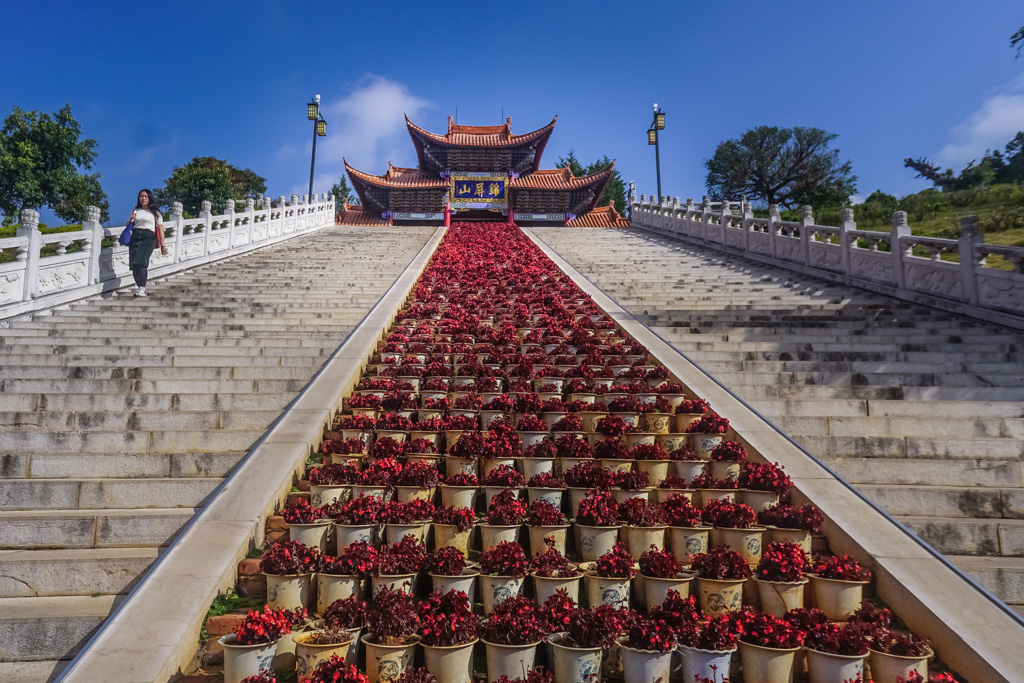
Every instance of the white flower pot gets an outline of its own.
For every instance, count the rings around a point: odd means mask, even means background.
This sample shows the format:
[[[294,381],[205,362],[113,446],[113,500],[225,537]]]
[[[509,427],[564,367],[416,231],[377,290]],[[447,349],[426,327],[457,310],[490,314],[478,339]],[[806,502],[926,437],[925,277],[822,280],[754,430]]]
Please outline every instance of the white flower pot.
[[[721,544],[726,546],[740,554],[749,565],[755,566],[760,562],[763,547],[762,540],[765,529],[761,526],[747,529],[717,528]]]
[[[274,609],[285,608],[290,610],[308,608],[312,603],[312,574],[300,575],[280,575],[264,574],[267,582],[267,605]]]
[[[593,607],[604,604],[616,607],[629,608],[631,579],[612,577],[600,577],[591,572],[587,572],[584,576],[589,605]]]
[[[643,580],[646,597],[646,604],[648,611],[663,604],[668,595],[668,591],[673,590],[677,591],[682,598],[688,598],[690,591],[690,584],[693,580],[692,576],[686,575],[670,578],[658,578],[644,575]]]
[[[479,578],[483,600],[484,614],[489,615],[495,605],[499,604],[510,598],[520,596],[525,577],[496,576],[480,574]]]
[[[552,504],[558,510],[562,510],[562,501],[564,489],[556,488],[549,488],[531,487],[527,489],[528,493],[528,501],[530,506],[538,500],[545,500]]]
[[[516,458],[511,457],[509,458],[484,458],[481,460],[482,464],[482,471],[481,480],[485,478],[494,470],[501,466],[507,466],[515,469],[516,462]]]
[[[517,542],[521,525],[502,525],[478,524],[481,535],[481,544],[482,552],[486,552],[497,545],[502,542]]]
[[[690,435],[690,444],[696,452],[698,458],[705,460],[709,460],[711,451],[724,441],[724,436],[720,435],[692,433]]]
[[[729,479],[738,479],[741,471],[741,465],[739,462],[719,461],[712,460],[709,463],[710,472],[713,477],[720,480]]]
[[[566,525],[529,527],[530,549],[532,557],[547,551],[548,547],[545,539],[554,539],[554,549],[564,555],[566,554],[566,542],[567,532],[570,525]]]
[[[869,662],[872,678],[880,683],[884,683],[888,681],[896,681],[898,676],[906,680],[913,671],[918,671],[927,682],[929,676],[928,663],[932,655],[931,651],[925,657],[908,657],[895,655],[869,650]]]
[[[624,679],[625,683],[665,683],[670,680],[672,651],[660,652],[634,649],[620,642],[620,645]]]
[[[600,679],[603,648],[582,648],[570,647],[564,644],[564,634],[554,634],[547,639],[553,651],[553,665],[556,683],[591,683]]]
[[[709,550],[710,527],[679,527],[669,526],[667,535],[669,542],[669,546],[678,562],[683,565],[690,565],[696,555],[705,553]]]
[[[477,460],[450,456],[445,456],[445,471],[448,476],[460,473],[478,475],[478,469]]]
[[[341,643],[326,645],[319,645],[309,644],[305,642],[312,636],[314,632],[305,632],[290,635],[295,645],[296,669],[299,680],[311,673],[321,662],[330,660],[333,654],[344,659],[350,650],[350,646],[354,637],[350,634],[347,640]]]
[[[737,611],[742,608],[743,588],[746,580],[719,580],[696,577],[698,604],[702,611],[709,617],[716,617],[730,612]]]
[[[774,492],[762,491],[758,491],[747,489],[742,489],[738,491],[739,495],[739,500],[750,507],[756,512],[760,512],[773,506],[779,502],[779,494]]]
[[[658,487],[668,475],[669,468],[670,464],[668,460],[638,460],[637,464],[639,471],[648,473],[649,477],[649,483],[651,487]]]
[[[804,599],[804,589],[807,579],[796,582],[786,582],[766,581],[755,578],[762,610],[780,618],[788,611],[803,607]]]
[[[361,637],[366,650],[366,670],[370,683],[390,683],[396,679],[413,666],[414,655],[419,636],[415,636],[413,641],[406,645],[390,646],[382,645],[372,642],[372,636],[368,634]]]
[[[582,579],[582,575],[564,578],[556,577],[541,577],[534,574],[532,575],[535,596],[535,600],[538,605],[542,604],[560,589],[565,590],[572,599],[578,604],[579,602],[579,586]]]
[[[263,671],[273,671],[273,666],[276,649],[276,642],[253,645],[236,645],[236,637],[233,633],[221,637],[218,641],[224,648],[224,683],[239,683],[247,677],[257,675]]]
[[[739,641],[739,651],[744,683],[792,683],[797,653],[801,648],[784,649],[768,648]]]
[[[460,645],[448,647],[440,647],[423,645],[425,666],[430,673],[434,675],[437,680],[447,683],[473,683],[473,653],[477,638],[470,642]]]
[[[639,560],[641,554],[650,550],[652,545],[658,550],[664,550],[667,526],[649,527],[644,527],[626,526],[627,545],[630,553],[634,560]]]
[[[371,577],[371,585],[372,589],[371,596],[376,596],[382,589],[387,588],[396,591],[400,591],[412,594],[415,588],[416,574],[403,574],[399,575],[376,575]]]
[[[313,524],[289,524],[289,540],[294,542],[297,541],[309,547],[315,548],[322,553],[326,551],[327,547],[329,534],[332,524],[331,520],[327,519]]]
[[[818,651],[808,648],[804,648],[807,663],[809,683],[831,683],[835,681],[853,680],[859,675],[863,675],[864,661],[868,655],[849,656],[832,654]],[[880,682],[885,679],[877,678]]]
[[[676,460],[671,462],[671,468],[675,476],[683,477],[688,483],[706,471],[706,461],[702,460]]]
[[[430,573],[432,581],[433,590],[437,590],[444,594],[451,590],[461,591],[469,597],[472,603],[475,599],[475,584],[480,571],[466,567],[460,576],[447,576]]]
[[[726,651],[717,651],[700,649],[679,644],[678,648],[682,655],[682,680],[686,683],[697,680],[697,677],[706,678],[710,680],[719,681],[730,678],[730,668],[732,655],[737,651],[736,647]]]
[[[468,556],[468,548],[472,532],[475,526],[460,532],[457,525],[433,523],[434,537],[434,551],[444,547],[450,546],[458,548],[462,552],[464,556]]]
[[[492,502],[493,497],[507,490],[511,491],[515,499],[519,499],[520,495],[519,487],[489,486],[484,485],[483,487],[485,494],[485,507],[489,508]]]
[[[492,683],[503,676],[507,676],[511,679],[521,678],[524,671],[528,673],[533,669],[536,657],[537,643],[525,645],[502,645],[484,641],[486,649],[487,673],[488,683]]]
[[[407,503],[419,499],[430,501],[434,500],[435,487],[403,486],[396,486],[396,498],[398,502]]]
[[[862,601],[863,587],[867,582],[832,580],[810,575],[813,605],[824,612],[830,621],[846,622],[851,618],[856,610],[860,608]]]
[[[334,527],[337,549],[339,553],[353,543],[358,542],[366,542],[373,546],[377,546],[379,544],[377,524],[362,525],[348,525],[335,523]]]
[[[386,543],[390,545],[397,543],[403,539],[406,535],[412,535],[420,544],[425,546],[426,536],[426,530],[429,522],[423,521],[409,524],[399,524],[385,523],[385,531]]]
[[[765,536],[765,543],[776,542],[787,542],[796,544],[810,556],[812,552],[812,532],[800,529],[787,529],[770,526],[768,526]]]
[[[457,486],[441,485],[442,504],[446,506],[462,507],[474,509],[476,495],[478,491],[478,487],[474,486]]]
[[[335,500],[343,502],[351,499],[353,495],[353,487],[350,485],[331,485],[327,486],[315,485],[310,485],[310,503],[312,507],[319,507],[334,502]]]
[[[579,532],[578,545],[583,561],[595,561],[600,557],[613,549],[618,539],[618,527],[592,527],[577,523],[574,528]]]
[[[328,606],[338,600],[346,599],[353,596],[360,600],[365,600],[364,580],[358,576],[340,575],[333,575],[316,573],[317,599],[316,615],[322,615]]]
[[[554,468],[554,459],[549,458],[529,457],[521,457],[519,461],[524,478],[528,481],[535,476],[540,474],[553,472]]]

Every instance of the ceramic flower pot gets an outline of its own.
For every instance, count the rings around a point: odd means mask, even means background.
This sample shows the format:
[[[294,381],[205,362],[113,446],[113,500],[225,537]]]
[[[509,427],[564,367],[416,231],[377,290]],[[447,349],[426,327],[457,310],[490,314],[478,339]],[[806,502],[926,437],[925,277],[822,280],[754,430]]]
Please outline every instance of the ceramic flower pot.
[[[479,524],[482,552],[488,551],[502,542],[517,542],[521,525],[501,525]]]
[[[489,615],[495,605],[499,604],[510,598],[520,595],[526,577],[496,576],[480,574],[479,579],[483,601],[484,614]]]
[[[929,650],[928,654],[923,657],[908,657],[895,655],[869,650],[869,662],[872,678],[880,683],[887,681],[896,681],[898,677],[906,681],[914,670],[920,673],[924,680],[929,680],[928,663],[933,653]]]
[[[486,486],[486,485],[482,487],[485,493],[485,507],[489,508],[494,496],[499,494],[506,490],[508,490],[512,492],[514,498],[519,499],[520,491],[518,487],[492,486]]]
[[[631,432],[623,435],[623,438],[627,445],[631,448],[641,445],[656,445],[656,438],[657,434],[652,432]]]
[[[792,683],[795,666],[796,655],[800,648],[784,649],[768,648],[739,641],[739,651],[744,683]]]
[[[348,653],[353,639],[352,634],[347,634],[346,639],[339,643],[324,645],[311,644],[307,642],[314,636],[315,632],[305,632],[290,635],[295,644],[296,668],[297,674],[300,679],[308,675],[323,661],[330,660],[333,654],[344,659]]]
[[[522,450],[524,451],[531,446],[541,442],[549,435],[547,431],[537,432],[518,431],[517,433],[522,443]]]
[[[578,604],[579,602],[579,585],[583,578],[582,575],[564,578],[554,577],[543,577],[532,574],[533,585],[535,596],[535,600],[538,604],[542,604],[560,589],[564,589],[573,600]]]
[[[706,650],[679,644],[678,648],[682,654],[682,681],[687,682],[698,680],[702,678],[719,681],[730,678],[730,667],[733,654],[737,651],[736,647],[724,651]]]
[[[620,641],[620,646],[624,679],[625,683],[663,683],[670,680],[672,651],[662,652],[635,649],[627,646]]]
[[[787,612],[794,609],[803,607],[804,599],[804,589],[807,579],[795,582],[786,582],[766,581],[759,579],[755,579],[762,610],[780,618]]]
[[[746,529],[716,528],[721,544],[727,546],[741,555],[748,564],[753,566],[759,564],[762,554],[762,541],[765,530],[762,526]]]
[[[329,533],[332,526],[331,520],[327,519],[313,524],[289,524],[289,540],[294,542],[297,541],[307,546],[318,549],[321,553],[325,552],[327,548]]]
[[[712,460],[709,463],[710,472],[713,477],[720,480],[729,479],[738,479],[741,471],[741,463],[737,462],[721,461]]]
[[[686,434],[674,433],[659,433],[656,437],[655,442],[665,453],[670,453],[680,448],[688,443],[688,437]]]
[[[310,485],[310,503],[312,507],[319,507],[337,501],[345,502],[351,499],[353,494],[353,485]]]
[[[416,578],[416,574],[411,574],[389,575],[376,575],[371,577],[372,596],[376,596],[380,591],[386,588],[395,591],[402,591],[410,594],[414,592]]]
[[[675,460],[670,461],[673,474],[682,478],[689,482],[706,471],[706,466],[707,462],[703,460]]]
[[[675,431],[678,433],[685,433],[688,428],[702,417],[702,413],[675,413]]]
[[[746,580],[742,579],[736,580],[721,580],[696,577],[698,605],[705,614],[710,617],[716,617],[731,612],[740,610],[743,605],[743,588]]]
[[[664,550],[665,544],[667,526],[647,527],[626,526],[627,544],[628,549],[634,560],[639,560],[641,554],[650,550],[651,546],[655,546],[658,550]]]
[[[316,614],[322,615],[328,606],[337,600],[346,599],[353,596],[360,600],[365,600],[365,591],[363,579],[357,576],[341,575],[335,575],[316,573],[317,599]]]
[[[515,469],[516,465],[516,458],[510,458],[485,458],[481,459],[481,463],[482,470],[481,479],[485,478],[494,470],[501,466],[506,466]]]
[[[504,675],[512,679],[523,677],[523,671],[528,672],[533,669],[539,642],[525,645],[503,645],[484,641],[486,649],[487,675],[488,683],[493,683]]]
[[[423,645],[425,666],[432,675],[439,681],[455,683],[473,683],[473,651],[478,639],[474,638],[471,642],[455,646],[445,647]]]
[[[451,590],[455,590],[463,592],[469,597],[472,602],[475,597],[475,584],[480,571],[466,567],[460,576],[448,576],[429,573],[432,581],[433,590],[437,590],[444,594]]]
[[[267,605],[274,609],[285,608],[292,610],[311,607],[312,589],[312,574],[298,575],[282,575],[264,574],[267,582]]]
[[[410,535],[414,537],[419,543],[425,545],[426,537],[426,532],[429,522],[427,521],[421,521],[407,524],[385,523],[385,533],[386,543],[390,545],[401,541],[405,536]]]
[[[578,512],[579,503],[584,499],[591,489],[587,488],[573,487],[569,487],[568,489],[570,500],[571,515],[575,517]]]
[[[579,534],[578,545],[583,561],[595,561],[600,557],[613,549],[618,539],[618,526],[604,527],[593,527],[576,523],[575,527]]]
[[[690,565],[696,555],[708,552],[710,533],[711,529],[707,527],[681,527],[669,526],[667,532],[670,548],[678,562],[683,565]]]
[[[674,422],[674,416],[664,413],[645,413],[642,417],[642,422],[641,427],[646,432],[661,435],[668,434]]]
[[[403,503],[407,503],[413,500],[420,499],[430,501],[434,500],[435,487],[401,486],[395,486],[396,493],[395,496],[398,501]]]
[[[738,495],[739,501],[749,506],[756,512],[760,512],[773,506],[779,502],[779,494],[767,491],[758,491],[746,489],[738,490]]]
[[[709,434],[691,433],[689,442],[696,452],[698,459],[710,460],[710,454],[713,449],[724,441],[724,436],[720,435]]]
[[[651,493],[651,489],[631,490],[626,490],[613,487],[611,492],[617,504],[621,506],[625,501],[633,499],[640,499],[649,502]]]
[[[629,578],[601,577],[592,572],[584,573],[584,578],[589,604],[592,607],[604,604],[624,608],[629,608],[630,592],[632,580]]]
[[[527,490],[528,494],[528,504],[531,505],[538,500],[545,500],[552,504],[556,510],[562,510],[562,500],[564,493],[564,489],[556,488],[529,487]]]
[[[850,656],[827,653],[804,647],[808,672],[809,683],[830,683],[834,681],[840,681],[853,680],[863,675],[865,655]],[[879,682],[887,679],[878,677]],[[877,675],[872,671],[873,676]]]
[[[362,636],[362,642],[366,650],[366,673],[369,678],[370,683],[390,683],[399,677],[408,669],[412,668],[416,646],[420,638],[419,636],[412,636],[408,644],[393,646],[380,645],[374,642],[371,634]]]
[[[688,597],[690,592],[690,583],[694,580],[692,575],[686,574],[671,578],[660,578],[643,575],[644,590],[646,597],[646,603],[648,611],[654,607],[662,605],[668,596],[668,591],[673,590],[678,592],[682,598]]]
[[[373,546],[379,545],[378,528],[378,524],[358,525],[348,525],[335,523],[334,525],[337,548],[339,552],[351,544],[357,542],[366,542]]]
[[[410,464],[418,462],[428,463],[440,471],[440,466],[441,456],[430,453],[408,453],[406,456],[407,463]]]
[[[233,633],[221,637],[218,641],[224,649],[224,683],[239,683],[247,677],[257,675],[262,671],[273,670],[273,665],[276,649],[276,642],[251,645],[239,645],[236,641],[236,637]]]
[[[551,458],[527,457],[518,459],[524,477],[527,481],[540,474],[553,472],[555,460]]]
[[[461,532],[456,525],[443,524],[433,523],[434,537],[434,551],[444,547],[450,546],[458,548],[462,552],[464,556],[468,556],[468,547],[474,526]]]
[[[701,508],[705,506],[711,501],[716,500],[732,503],[735,502],[736,494],[736,489],[696,489],[699,494]]]
[[[657,488],[668,475],[670,464],[669,460],[637,460],[637,466],[639,471],[648,473],[649,477],[649,485]]]
[[[353,499],[365,496],[370,497],[374,497],[384,502],[388,501],[390,494],[390,487],[386,486],[364,485],[351,485]]]
[[[448,476],[461,473],[478,476],[478,469],[477,460],[469,458],[463,458],[448,455],[444,457],[445,465],[445,471]]]
[[[584,648],[570,647],[564,643],[565,634],[554,634],[547,639],[552,648],[555,679],[558,683],[591,683],[600,678],[603,648]]]
[[[352,465],[358,470],[362,470],[362,454],[344,454],[336,453],[331,455],[331,464],[346,465]]]
[[[765,543],[776,542],[787,542],[796,544],[810,556],[812,551],[812,532],[800,529],[785,529],[776,527],[768,526],[765,536]]]
[[[597,460],[600,465],[611,473],[620,472],[630,472],[633,468],[634,460],[626,459],[616,459],[602,458]]]
[[[856,610],[860,608],[863,597],[863,586],[868,582],[835,580],[810,575],[813,605],[822,610],[831,621],[846,622],[851,618]]]
[[[446,506],[463,507],[474,509],[476,495],[478,491],[478,486],[454,486],[441,484],[439,487],[441,491],[442,504]]]

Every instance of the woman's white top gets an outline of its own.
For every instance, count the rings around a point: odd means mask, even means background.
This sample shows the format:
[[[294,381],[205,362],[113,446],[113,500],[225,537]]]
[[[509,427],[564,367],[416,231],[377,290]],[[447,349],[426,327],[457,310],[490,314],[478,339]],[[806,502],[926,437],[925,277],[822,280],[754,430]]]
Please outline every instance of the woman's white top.
[[[147,231],[155,232],[156,222],[156,217],[152,212],[147,209],[135,209],[134,229],[149,230]]]

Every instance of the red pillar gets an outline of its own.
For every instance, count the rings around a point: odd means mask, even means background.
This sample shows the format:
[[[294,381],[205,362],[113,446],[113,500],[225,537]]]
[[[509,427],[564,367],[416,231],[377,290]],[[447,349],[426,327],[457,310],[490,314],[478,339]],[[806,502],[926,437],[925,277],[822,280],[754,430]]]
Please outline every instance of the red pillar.
[[[451,206],[450,201],[446,203],[445,214],[444,225],[447,229],[451,227]]]

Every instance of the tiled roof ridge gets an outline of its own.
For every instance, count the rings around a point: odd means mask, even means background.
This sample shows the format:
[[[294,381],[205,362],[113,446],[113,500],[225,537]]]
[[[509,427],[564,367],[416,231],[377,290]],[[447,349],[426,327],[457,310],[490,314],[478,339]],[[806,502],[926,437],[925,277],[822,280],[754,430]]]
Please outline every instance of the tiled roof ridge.
[[[546,125],[534,131],[525,134],[515,135],[511,133],[511,117],[507,117],[505,125],[496,126],[470,126],[454,124],[449,116],[449,128],[446,134],[437,134],[416,125],[405,115],[407,126],[411,136],[415,139],[415,134],[436,143],[450,146],[473,145],[471,138],[501,137],[505,140],[481,141],[482,146],[496,147],[515,146],[528,143],[550,134],[557,120],[557,115]],[[467,136],[470,140],[457,141],[452,139],[458,136]]]

